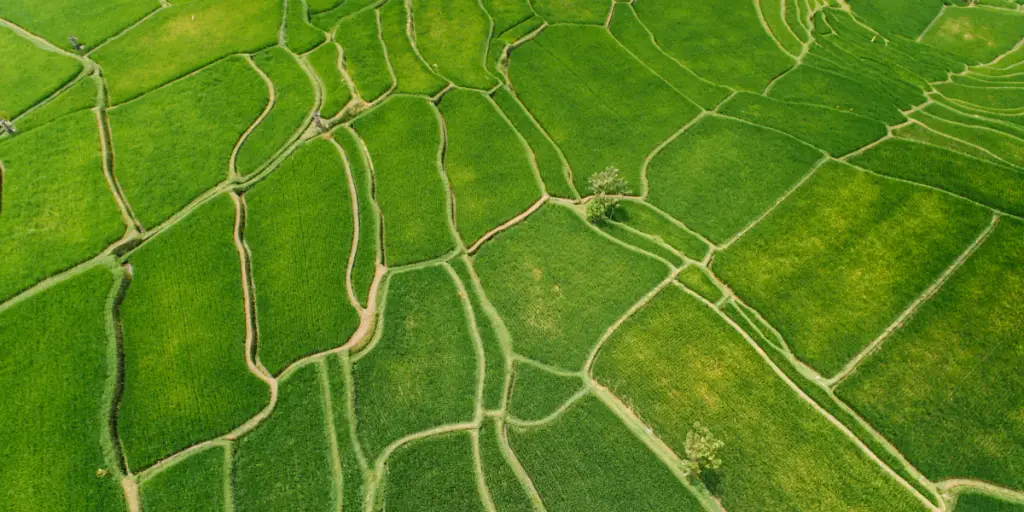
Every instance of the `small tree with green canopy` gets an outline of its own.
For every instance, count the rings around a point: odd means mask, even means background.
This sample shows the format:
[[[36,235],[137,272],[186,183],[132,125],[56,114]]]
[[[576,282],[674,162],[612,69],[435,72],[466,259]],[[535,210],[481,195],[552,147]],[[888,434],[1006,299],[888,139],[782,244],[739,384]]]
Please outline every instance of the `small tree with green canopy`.
[[[587,204],[586,213],[587,220],[593,223],[602,222],[611,218],[618,206],[619,201],[617,197],[629,193],[628,183],[620,176],[620,172],[617,168],[610,166],[604,170],[589,176],[588,183],[593,196]]]
[[[717,455],[718,450],[724,446],[724,442],[719,439],[705,426],[696,421],[691,431],[686,434],[685,451],[687,458],[683,463],[683,470],[686,475],[700,480],[707,473],[721,468],[722,461]]]

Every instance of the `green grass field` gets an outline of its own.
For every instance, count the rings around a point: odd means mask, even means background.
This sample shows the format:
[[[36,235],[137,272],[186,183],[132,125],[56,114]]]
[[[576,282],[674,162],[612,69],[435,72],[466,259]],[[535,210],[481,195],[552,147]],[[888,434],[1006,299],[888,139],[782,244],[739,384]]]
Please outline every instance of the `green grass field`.
[[[0,386],[0,512],[352,511],[619,512],[968,512],[1019,511],[1024,503],[1024,294],[1024,0],[125,0],[0,0]]]

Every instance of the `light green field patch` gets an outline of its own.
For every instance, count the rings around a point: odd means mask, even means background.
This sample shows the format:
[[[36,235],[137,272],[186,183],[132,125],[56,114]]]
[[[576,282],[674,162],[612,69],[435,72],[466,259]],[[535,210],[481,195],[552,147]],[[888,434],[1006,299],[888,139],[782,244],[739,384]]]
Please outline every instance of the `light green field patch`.
[[[404,2],[389,2],[379,9],[382,35],[382,39],[387,49],[387,57],[393,69],[397,83],[395,92],[403,92],[433,96],[437,94],[447,85],[447,81],[436,75],[421,58],[409,39],[407,28],[409,20],[407,8]]]
[[[914,123],[892,131],[894,136],[908,140],[929,144],[960,153],[998,165],[1003,163],[987,151],[930,129],[919,123]]]
[[[47,103],[22,115],[15,122],[16,129],[21,132],[25,132],[46,124],[63,116],[83,110],[96,107],[98,102],[100,88],[102,85],[99,77],[94,74],[81,79]]]
[[[1024,215],[1024,174],[1006,166],[994,164],[941,148],[906,140],[892,139],[884,142],[851,160],[853,164],[887,175],[939,188],[1000,210],[1019,215]]]
[[[341,21],[335,32],[335,38],[343,48],[345,67],[352,79],[360,98],[367,102],[371,102],[381,96],[394,85],[394,78],[390,71],[385,47],[379,36],[379,29],[376,10],[368,10]]]
[[[623,223],[656,239],[669,245],[686,256],[694,260],[700,261],[706,256],[709,250],[709,245],[697,236],[680,226],[669,217],[659,212],[645,202],[637,200],[624,200],[619,203],[619,207],[614,220]]]
[[[947,7],[936,21],[921,37],[921,42],[934,47],[972,60],[978,63],[988,62],[1011,49],[1020,42],[1021,36],[1024,32],[1024,13],[988,8],[969,8]]]
[[[5,463],[0,475],[4,510],[54,510],[113,511],[125,510],[115,467],[110,467],[104,450],[109,450],[109,393],[114,377],[114,341],[107,329],[106,305],[115,282],[109,269],[100,265],[4,311],[0,318],[0,360],[5,362],[0,377],[5,396],[0,402],[0,453]],[[101,469],[107,472],[103,477],[96,474]]]
[[[352,98],[353,94],[341,72],[341,53],[338,45],[334,43],[328,43],[318,48],[309,54],[307,58],[319,78],[323,88],[323,97],[320,112],[324,119],[333,118],[346,107]]]
[[[661,142],[697,115],[699,109],[624,50],[607,31],[600,27],[552,26],[514,52],[511,57],[510,74],[517,95],[564,152],[572,168],[577,190],[587,194],[587,178],[611,165],[617,167],[635,192],[639,191],[641,170],[645,157]],[[628,81],[619,80],[619,76],[630,76]]]
[[[285,0],[287,3],[285,19],[285,43],[289,50],[297,54],[304,54],[327,40],[325,34],[311,25],[308,20],[306,2],[302,0]]]
[[[384,506],[388,511],[413,512],[426,510],[471,512],[485,510],[477,488],[474,467],[472,439],[467,432],[457,432],[415,441],[397,450],[388,460],[386,482],[384,489]]]
[[[183,503],[188,503],[189,511],[200,512],[219,512],[225,510],[225,466],[228,454],[227,447],[213,446],[188,456],[183,460],[174,464],[141,483],[140,492],[146,512],[174,512],[179,510]]]
[[[715,312],[677,287],[668,287],[621,327],[604,346],[595,363],[594,373],[598,381],[619,394],[670,448],[682,455],[690,426],[699,421],[725,443],[718,453],[723,466],[708,482],[725,509],[734,512],[776,510],[801,510],[922,511],[926,508],[813,407],[794,393],[755,350]],[[526,458],[515,444],[520,458]]]
[[[335,509],[336,494],[332,471],[331,446],[328,435],[327,422],[328,415],[322,393],[323,385],[316,363],[304,366],[281,382],[280,394],[273,413],[251,432],[239,439],[234,451],[233,469],[234,505],[239,512],[279,510],[312,510],[323,511]]]
[[[875,120],[823,106],[774,100],[764,96],[747,93],[740,93],[728,101],[719,111],[724,115],[738,118],[789,134],[827,152],[833,156],[842,156],[862,147],[888,134],[886,124]]]
[[[309,14],[312,15],[318,14],[322,12],[328,11],[337,7],[343,3],[347,3],[346,0],[307,0],[308,10]]]
[[[704,118],[670,143],[651,160],[647,174],[650,185],[649,202],[715,242],[724,242],[771,207],[789,189],[808,173],[823,156],[821,152],[781,133],[724,117],[713,116]]]
[[[479,437],[481,466],[486,484],[497,512],[518,512],[532,509],[532,505],[524,487],[510,466],[505,455],[502,451],[500,443],[505,430],[502,424],[497,420],[484,420],[479,431]]]
[[[439,117],[435,107],[427,100],[405,96],[391,98],[379,107],[356,121],[353,126],[368,147],[375,177],[375,197],[381,209],[384,225],[384,242],[386,261],[390,267],[428,260],[441,256],[455,247],[448,226],[446,199],[448,192],[440,174],[438,150],[441,140]]]
[[[591,230],[582,218],[567,208],[555,205],[546,205],[523,221],[484,245],[474,258],[474,264],[488,297],[504,319],[512,336],[515,351],[538,361],[568,369],[581,367],[588,353],[604,331],[635,302],[667,275],[668,267],[657,260],[644,256],[610,240]]]
[[[47,98],[75,77],[82,69],[82,63],[68,56],[44,49],[5,26],[0,26],[0,90],[5,91],[0,98],[0,119],[12,119],[37,103]]]
[[[768,94],[770,98],[781,100],[814,104],[839,111],[860,115],[887,124],[898,124],[904,122],[906,118],[902,115],[897,99],[880,83],[864,78],[854,79],[835,72],[837,69],[827,70],[808,64],[803,64],[776,81]],[[826,64],[819,60],[815,64]]]
[[[447,142],[444,165],[455,198],[456,226],[465,243],[471,245],[489,231],[528,209],[541,196],[527,152],[529,148],[519,139],[511,126],[502,118],[499,110],[484,93],[459,89],[446,92],[439,108],[445,119]]]
[[[494,23],[493,31],[495,35],[499,35],[533,16],[534,12],[529,0],[482,0],[482,4]]]
[[[427,62],[436,72],[460,86],[482,89],[489,89],[498,84],[497,79],[486,71],[485,62],[491,26],[488,16],[477,0],[411,0],[415,21],[415,37],[416,45]]]
[[[356,416],[360,440],[372,461],[390,444],[405,436],[444,424],[472,421],[477,379],[477,361],[462,302],[452,278],[443,266],[431,266],[426,268],[392,275],[388,283],[387,297],[379,342],[354,363],[353,374],[355,380]]]
[[[124,102],[233,53],[253,52],[276,43],[281,20],[281,0],[226,0],[218,2],[201,1],[181,2],[162,10],[124,35],[96,51],[91,58],[104,69],[112,105]]]
[[[1024,364],[1024,345],[1018,332],[1024,317],[1024,222],[1002,219],[992,234],[936,294],[901,329],[894,334],[838,388],[838,394],[860,412],[930,479],[969,477],[1017,489],[1024,487],[1024,376],[1019,370]]]
[[[80,112],[54,124],[0,142],[0,162],[3,166],[0,229],[0,298],[6,299],[50,275],[71,267],[100,253],[124,233],[125,226],[104,177],[100,154],[100,144],[96,118],[92,112]]]
[[[754,1],[738,5],[722,2],[679,2],[675,0],[650,0],[635,4],[635,8],[640,19],[652,32],[661,47],[681,61],[688,68],[704,78],[729,87],[759,92],[772,79],[794,64],[793,59],[786,54],[763,28]]]
[[[698,294],[710,302],[715,303],[722,298],[723,292],[716,283],[707,270],[695,265],[690,265],[680,273],[677,279],[682,285]]]
[[[235,212],[231,199],[223,195],[207,203],[129,256],[133,277],[121,309],[124,337],[124,392],[119,409],[118,432],[131,470],[139,471],[165,457],[194,444],[227,433],[254,415],[265,405],[270,395],[265,384],[249,371],[245,363],[245,319],[239,256],[233,241]]]
[[[940,0],[850,0],[848,3],[854,12],[874,28],[888,35],[898,35],[912,39],[918,37],[933,21],[943,7],[944,2]]]
[[[353,236],[353,217],[348,181],[340,152],[327,140],[315,139],[297,150],[274,173],[245,195],[247,211],[245,238],[252,255],[252,268],[260,335],[258,349],[260,360],[271,373],[277,375],[290,363],[302,357],[343,345],[359,326],[359,315],[349,302],[346,290],[346,272]]]
[[[365,306],[369,299],[369,293],[380,259],[380,215],[373,197],[373,178],[369,165],[356,134],[348,128],[343,128],[333,132],[333,137],[343,149],[356,190],[359,232],[355,257],[351,277],[354,294],[361,305]]]
[[[159,0],[108,0],[99,2],[72,0],[54,0],[43,3],[36,0],[5,0],[0,7],[0,18],[8,20],[46,39],[52,43],[68,50],[73,49],[67,37],[73,34],[86,48],[95,47],[161,6]]]
[[[761,312],[788,342],[796,356],[825,375],[833,374],[882,331],[949,266],[983,229],[990,216],[986,210],[941,193],[857,171],[844,164],[829,162],[762,222],[715,259],[714,270],[743,300]]]
[[[248,136],[240,148],[236,160],[236,168],[241,175],[247,175],[256,170],[282,149],[307,123],[315,102],[315,92],[312,80],[292,54],[283,48],[275,47],[253,56],[253,61],[269,78],[273,84],[275,93],[274,104],[268,114]]]
[[[554,413],[567,402],[575,394],[581,390],[583,383],[581,378],[556,375],[530,364],[520,362],[515,365],[515,371],[508,412],[510,416],[519,420],[532,421],[544,419]]]
[[[597,512],[630,511],[698,511],[703,509],[680,481],[600,401],[590,396],[573,405],[565,414],[552,423],[528,430],[510,429],[510,439],[513,450],[530,476],[547,510],[554,512],[584,510]]]
[[[232,150],[241,136],[263,111],[269,99],[266,85],[246,61],[239,57],[232,57],[185,79],[109,111],[115,161],[115,173],[127,199],[139,221],[147,228],[158,225],[200,195],[226,179]]]
[[[785,15],[783,11],[785,0],[757,0],[757,4],[761,10],[760,14],[766,25],[770,34],[787,53],[794,56],[800,55],[803,49],[801,41],[789,27],[786,22]]]
[[[538,15],[550,23],[577,23],[603,25],[610,12],[613,2],[609,0],[532,0],[531,4]]]
[[[384,3],[387,0],[344,0],[341,4],[331,9],[318,13],[311,17],[311,21],[314,26],[326,32],[333,33],[336,26],[341,20],[368,9],[373,9]]]

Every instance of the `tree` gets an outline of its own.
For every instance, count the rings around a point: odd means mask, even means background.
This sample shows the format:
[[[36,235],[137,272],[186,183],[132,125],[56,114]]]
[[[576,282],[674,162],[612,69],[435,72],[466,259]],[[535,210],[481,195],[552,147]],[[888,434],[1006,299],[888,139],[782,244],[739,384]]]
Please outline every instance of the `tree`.
[[[609,166],[605,170],[591,175],[587,180],[593,196],[587,204],[586,215],[589,222],[596,223],[602,222],[611,218],[618,206],[619,198],[611,196],[621,196],[629,193],[628,183],[620,176],[620,172],[617,168]]]
[[[719,439],[706,427],[696,421],[691,431],[686,434],[685,450],[687,458],[684,462],[683,471],[688,476],[700,479],[707,473],[719,469],[722,463],[717,454],[718,450],[724,446],[724,442]]]

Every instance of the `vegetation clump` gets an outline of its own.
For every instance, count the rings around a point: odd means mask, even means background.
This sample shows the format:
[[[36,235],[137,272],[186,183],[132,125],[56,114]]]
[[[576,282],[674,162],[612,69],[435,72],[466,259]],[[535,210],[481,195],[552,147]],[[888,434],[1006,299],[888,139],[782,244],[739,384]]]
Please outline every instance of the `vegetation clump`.
[[[604,170],[593,175],[588,178],[589,187],[594,196],[587,204],[586,213],[587,220],[592,223],[599,223],[610,219],[618,208],[619,202],[618,196],[630,193],[627,181],[620,176],[620,171],[615,167],[609,166]]]
[[[683,464],[683,471],[689,477],[700,479],[707,473],[715,471],[721,467],[722,461],[717,454],[718,450],[724,447],[724,442],[719,439],[705,426],[698,422],[695,422],[692,430],[687,433],[685,444],[685,451],[687,458]]]

